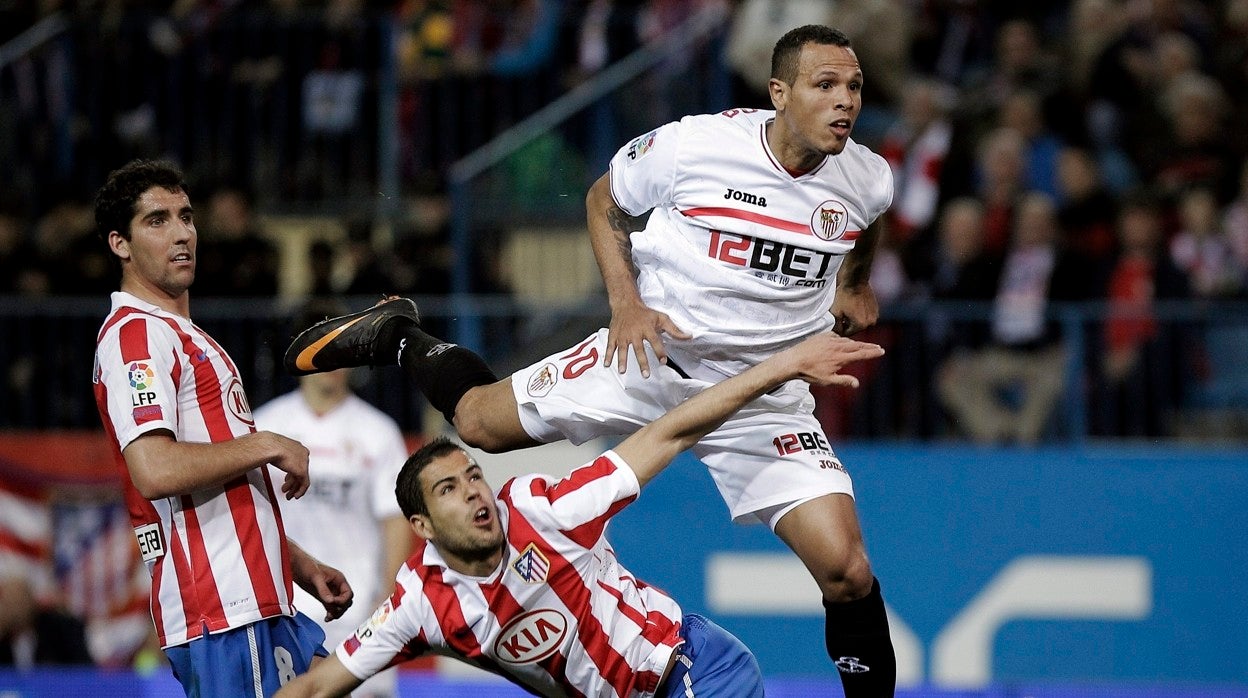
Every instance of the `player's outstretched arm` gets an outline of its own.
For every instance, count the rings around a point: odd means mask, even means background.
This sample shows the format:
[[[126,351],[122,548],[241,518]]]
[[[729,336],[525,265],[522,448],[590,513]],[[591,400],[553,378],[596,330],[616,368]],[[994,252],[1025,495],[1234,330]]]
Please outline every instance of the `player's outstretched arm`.
[[[721,382],[693,397],[635,433],[614,449],[635,472],[643,486],[660,472],[681,452],[715,429],[746,404],[781,384],[796,378],[813,384],[858,387],[857,378],[838,373],[845,366],[856,361],[877,358],[885,353],[881,346],[840,337],[832,333],[823,333],[810,338],[795,346],[776,354],[741,374]]]
[[[350,673],[333,653],[329,656],[314,663],[309,671],[297,677],[285,685],[275,694],[275,698],[328,698],[346,695],[363,682]]]
[[[666,334],[683,339],[689,338],[688,334],[674,324],[666,314],[654,310],[643,303],[636,282],[636,271],[632,259],[631,233],[638,229],[634,218],[618,207],[611,193],[610,176],[608,172],[592,185],[586,197],[587,222],[592,246],[604,283],[612,313],[604,364],[609,367],[614,360],[620,373],[626,372],[630,350],[635,355],[643,375],[650,375],[645,345],[648,341],[660,362],[667,362],[661,334]]]

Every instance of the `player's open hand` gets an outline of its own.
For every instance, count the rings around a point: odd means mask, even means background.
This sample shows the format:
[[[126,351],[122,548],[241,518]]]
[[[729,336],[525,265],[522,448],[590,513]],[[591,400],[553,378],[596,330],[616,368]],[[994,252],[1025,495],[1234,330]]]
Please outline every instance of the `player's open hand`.
[[[664,364],[668,361],[661,334],[665,334],[680,339],[688,339],[692,336],[677,327],[667,314],[656,311],[638,302],[624,307],[613,308],[603,366],[611,366],[615,361],[619,373],[624,374],[627,369],[629,351],[635,355],[642,375],[648,378],[650,374],[650,367],[645,345],[649,343],[658,361]]]
[[[853,362],[878,358],[885,353],[883,348],[875,344],[845,338],[833,333],[823,333],[809,338],[776,356],[789,363],[789,369],[794,377],[816,385],[838,385],[857,389],[859,382],[856,377],[838,373],[842,368]]]

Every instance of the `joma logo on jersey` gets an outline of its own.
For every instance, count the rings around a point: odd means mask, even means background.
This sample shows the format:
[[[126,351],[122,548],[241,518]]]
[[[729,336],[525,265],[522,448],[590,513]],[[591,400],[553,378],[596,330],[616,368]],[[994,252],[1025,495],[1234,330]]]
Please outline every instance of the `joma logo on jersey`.
[[[761,207],[766,207],[767,205],[765,197],[761,197],[747,192],[728,188],[723,198]]]
[[[776,273],[796,278],[796,286],[821,287],[826,284],[825,275],[835,254],[808,249],[779,242],[714,230],[711,231],[708,256],[721,261],[766,273]]]
[[[503,628],[494,644],[494,654],[499,660],[509,664],[518,665],[533,663],[543,660],[557,651],[568,630],[568,622],[560,612],[552,609],[540,609],[523,614],[514,619]]]
[[[530,543],[512,564],[512,569],[526,582],[532,584],[538,584],[545,581],[550,567],[549,561],[538,549],[535,544]]]

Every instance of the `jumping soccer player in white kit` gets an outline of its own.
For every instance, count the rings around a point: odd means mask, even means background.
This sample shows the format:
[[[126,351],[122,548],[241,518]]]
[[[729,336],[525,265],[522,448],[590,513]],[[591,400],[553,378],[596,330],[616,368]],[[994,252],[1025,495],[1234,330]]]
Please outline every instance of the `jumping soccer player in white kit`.
[[[685,118],[633,140],[616,154],[609,170],[587,194],[588,228],[613,311],[610,327],[497,383],[479,357],[422,333],[400,300],[313,327],[287,350],[286,367],[296,374],[355,360],[385,365],[397,360],[469,445],[494,453],[564,438],[580,443],[598,436],[628,434],[656,419],[694,393],[741,372],[802,339],[830,329],[846,336],[875,324],[879,309],[868,279],[879,231],[873,224],[892,202],[892,180],[888,162],[848,137],[861,107],[862,71],[846,36],[837,30],[813,25],[794,29],[776,42],[769,90],[775,111],[742,109]],[[852,482],[813,414],[814,402],[807,385],[797,380],[762,396],[698,442],[691,450],[705,463],[737,522],[765,522],[802,560],[821,589],[826,611],[825,641],[848,698],[894,695],[896,667],[884,603],[869,563],[855,509]],[[394,330],[377,333],[368,347],[330,337],[351,323],[374,324],[393,321]],[[635,225],[636,217],[652,210],[644,226]]]

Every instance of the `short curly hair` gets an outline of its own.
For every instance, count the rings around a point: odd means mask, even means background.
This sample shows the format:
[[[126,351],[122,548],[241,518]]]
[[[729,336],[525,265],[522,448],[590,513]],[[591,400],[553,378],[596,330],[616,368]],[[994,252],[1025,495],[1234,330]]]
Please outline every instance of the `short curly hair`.
[[[842,31],[822,25],[804,25],[789,31],[778,40],[773,50],[771,65],[771,77],[792,85],[797,78],[798,60],[802,47],[809,43],[838,46],[846,48],[851,48],[850,39]]]
[[[115,230],[125,239],[130,240],[130,222],[136,212],[137,203],[142,194],[153,187],[158,186],[170,191],[188,193],[183,174],[178,167],[168,161],[136,159],[111,172],[96,195],[95,204],[96,233],[106,243],[111,232]]]

